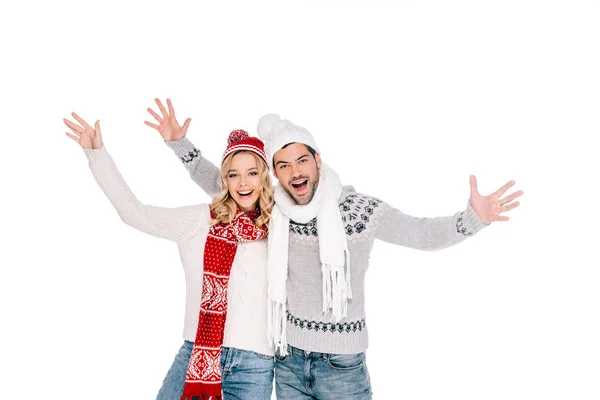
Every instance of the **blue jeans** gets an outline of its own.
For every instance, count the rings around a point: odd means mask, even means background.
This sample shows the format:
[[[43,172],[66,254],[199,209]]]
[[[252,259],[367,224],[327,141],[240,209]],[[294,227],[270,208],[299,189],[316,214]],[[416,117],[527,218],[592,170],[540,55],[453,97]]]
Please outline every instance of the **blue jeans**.
[[[330,400],[368,400],[372,399],[370,379],[366,364],[365,353],[343,355],[308,352],[288,345],[288,355],[284,357],[276,356],[275,378],[276,384],[276,395],[278,400],[294,400],[307,399]]]
[[[222,383],[224,400],[270,400],[273,388],[274,366],[274,357],[260,354],[255,352],[223,347],[221,358]],[[165,378],[157,396],[157,400],[179,400],[183,392],[185,378],[193,346],[192,342],[185,340]],[[199,398],[194,396],[194,400]]]

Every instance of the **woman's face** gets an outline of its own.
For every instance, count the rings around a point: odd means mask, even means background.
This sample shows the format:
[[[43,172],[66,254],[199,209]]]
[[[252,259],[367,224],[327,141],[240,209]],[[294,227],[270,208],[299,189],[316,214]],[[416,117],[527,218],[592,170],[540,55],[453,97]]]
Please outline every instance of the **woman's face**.
[[[228,170],[226,176],[227,187],[230,195],[237,204],[240,209],[244,212],[248,212],[254,210],[257,206],[261,184],[256,158],[251,154],[247,152],[242,152],[233,156]]]

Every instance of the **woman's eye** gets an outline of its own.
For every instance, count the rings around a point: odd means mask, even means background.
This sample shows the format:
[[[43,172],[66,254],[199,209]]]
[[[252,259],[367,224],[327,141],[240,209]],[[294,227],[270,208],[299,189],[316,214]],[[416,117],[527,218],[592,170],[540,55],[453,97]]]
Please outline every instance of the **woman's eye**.
[[[230,174],[227,176],[231,179],[232,178],[234,178],[238,175],[236,174]]]
[[[258,173],[254,171],[250,173],[250,176],[254,176],[258,175]]]

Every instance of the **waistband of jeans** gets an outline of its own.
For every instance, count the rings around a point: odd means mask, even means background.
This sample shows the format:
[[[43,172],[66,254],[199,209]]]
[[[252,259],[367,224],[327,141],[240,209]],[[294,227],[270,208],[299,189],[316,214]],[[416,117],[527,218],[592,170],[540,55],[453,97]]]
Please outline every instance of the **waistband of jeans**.
[[[290,355],[295,354],[305,358],[325,358],[329,356],[329,354],[327,353],[313,352],[306,351],[290,345],[288,343],[288,352]]]
[[[314,352],[306,351],[288,344],[288,354],[292,355],[295,354],[300,356],[304,358],[310,358],[314,359],[323,358],[328,359],[332,356],[347,355],[352,355],[365,354],[365,352],[352,353],[348,354],[323,353],[319,352]]]

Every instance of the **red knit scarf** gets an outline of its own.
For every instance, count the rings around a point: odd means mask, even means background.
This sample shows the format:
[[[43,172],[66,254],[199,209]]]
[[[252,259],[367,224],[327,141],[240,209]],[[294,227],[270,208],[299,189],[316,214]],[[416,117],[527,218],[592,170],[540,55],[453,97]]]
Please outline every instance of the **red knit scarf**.
[[[223,340],[227,308],[227,289],[230,272],[236,251],[238,243],[262,239],[267,235],[266,224],[261,228],[256,227],[254,220],[261,214],[259,209],[246,214],[238,209],[231,224],[218,223],[210,227],[205,246],[202,294],[197,333],[187,371],[183,394],[181,400],[190,399],[194,396],[198,396],[202,399],[221,399],[222,393],[220,359]],[[211,209],[211,219],[216,218]]]

